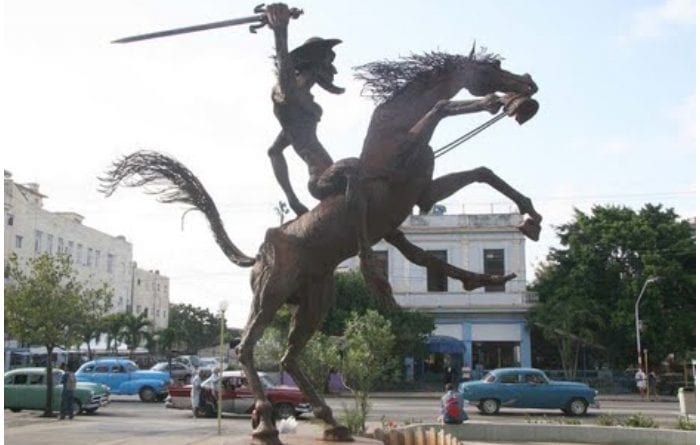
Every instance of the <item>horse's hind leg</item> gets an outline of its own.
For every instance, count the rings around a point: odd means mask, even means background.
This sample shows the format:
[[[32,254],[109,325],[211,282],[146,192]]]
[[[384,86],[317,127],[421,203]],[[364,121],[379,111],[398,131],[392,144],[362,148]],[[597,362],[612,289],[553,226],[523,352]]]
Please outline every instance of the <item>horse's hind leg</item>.
[[[298,359],[306,344],[316,331],[324,319],[328,310],[333,305],[334,291],[334,276],[330,273],[325,276],[302,287],[299,293],[299,304],[293,309],[287,349],[281,361],[283,367],[291,376],[312,405],[315,417],[321,419],[327,426],[322,439],[329,441],[352,441],[349,430],[345,427],[338,425],[333,416],[331,408],[327,405],[312,383],[299,366]]]
[[[515,274],[503,275],[489,275],[471,272],[452,265],[434,256],[417,246],[409,242],[403,233],[397,230],[385,237],[386,241],[398,249],[404,257],[415,264],[428,268],[433,268],[441,271],[447,276],[461,281],[465,290],[470,290],[489,285],[497,285],[504,284],[517,276]]]
[[[253,432],[253,438],[259,443],[270,445],[281,444],[278,437],[278,432],[273,422],[272,405],[266,398],[263,387],[254,365],[253,349],[256,343],[262,336],[266,327],[271,323],[277,311],[281,306],[290,292],[295,274],[290,270],[285,269],[293,263],[283,258],[275,258],[275,250],[271,243],[266,241],[260,249],[259,256],[251,275],[251,283],[254,291],[254,295],[250,313],[241,342],[237,348],[237,354],[243,370],[249,382],[251,390],[255,398],[255,415],[259,420]]]
[[[428,189],[418,201],[418,205],[422,213],[427,213],[435,203],[453,194],[462,188],[475,182],[486,183],[513,201],[518,207],[520,214],[527,214],[532,219],[527,219],[517,228],[530,239],[538,240],[541,228],[540,224],[542,217],[535,210],[530,199],[523,195],[486,167],[480,167],[475,169],[446,175],[432,181]]]

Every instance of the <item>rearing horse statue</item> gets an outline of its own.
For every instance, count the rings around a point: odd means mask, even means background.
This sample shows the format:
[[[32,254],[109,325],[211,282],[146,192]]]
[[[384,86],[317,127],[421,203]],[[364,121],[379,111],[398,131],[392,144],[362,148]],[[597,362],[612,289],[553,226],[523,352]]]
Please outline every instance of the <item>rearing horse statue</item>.
[[[482,167],[433,179],[434,156],[429,142],[438,123],[445,117],[485,111],[494,114],[503,108],[515,94],[528,97],[538,90],[530,75],[517,75],[502,69],[499,57],[473,51],[468,56],[435,52],[414,56],[395,62],[378,62],[359,67],[359,75],[379,103],[373,114],[360,156],[359,186],[366,202],[361,216],[343,193],[327,196],[308,212],[278,227],[268,229],[255,258],[245,255],[229,239],[214,202],[196,176],[178,161],[157,152],[139,151],[116,161],[102,180],[102,190],[108,197],[120,186],[166,185],[160,190],[159,201],[185,203],[203,212],[208,219],[216,241],[228,258],[239,267],[251,267],[252,304],[242,340],[237,350],[239,359],[256,399],[255,408],[261,419],[252,436],[258,443],[280,444],[272,414],[272,406],[266,398],[253,361],[254,346],[283,304],[288,304],[292,312],[288,344],[281,363],[313,405],[314,415],[325,423],[324,440],[351,441],[349,430],[337,423],[330,408],[298,365],[299,354],[334,304],[334,271],[340,263],[358,253],[358,221],[364,221],[367,238],[372,245],[384,238],[411,261],[422,266],[437,268],[453,279],[461,281],[464,289],[471,290],[489,284],[502,284],[516,275],[494,276],[467,271],[436,258],[409,242],[398,228],[416,205],[422,211],[473,182],[487,183],[515,202],[521,214],[528,216],[521,229],[529,238],[537,239],[541,218],[528,199],[486,168]],[[464,88],[479,99],[451,101]],[[397,305],[389,295],[382,303]]]

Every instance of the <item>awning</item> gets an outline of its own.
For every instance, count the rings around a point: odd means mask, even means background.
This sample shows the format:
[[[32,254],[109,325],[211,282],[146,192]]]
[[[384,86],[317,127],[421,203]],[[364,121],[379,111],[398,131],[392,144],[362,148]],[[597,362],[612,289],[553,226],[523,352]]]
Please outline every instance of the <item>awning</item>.
[[[463,342],[453,337],[441,335],[434,335],[428,337],[426,341],[426,345],[429,352],[435,353],[462,354],[464,353],[464,346]]]

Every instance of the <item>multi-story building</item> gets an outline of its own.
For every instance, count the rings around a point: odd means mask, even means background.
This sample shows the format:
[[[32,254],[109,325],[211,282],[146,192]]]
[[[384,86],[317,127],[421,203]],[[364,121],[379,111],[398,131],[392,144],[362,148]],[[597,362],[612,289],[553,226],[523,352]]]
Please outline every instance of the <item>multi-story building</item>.
[[[168,326],[169,292],[169,278],[160,274],[158,270],[152,271],[148,271],[135,267],[137,263],[134,263],[133,286],[133,312],[137,314],[144,312],[154,323],[155,329],[162,329]]]
[[[156,283],[157,291],[153,293],[137,292],[134,279],[145,279],[154,273],[138,269],[132,259],[134,246],[121,235],[113,236],[82,224],[84,217],[74,212],[54,212],[43,209],[45,195],[40,192],[38,183],[23,184],[15,183],[10,172],[4,171],[4,211],[5,221],[4,244],[4,261],[5,265],[12,254],[16,254],[20,265],[24,265],[27,259],[44,254],[55,255],[61,254],[70,256],[78,279],[89,287],[96,288],[106,283],[113,291],[112,312],[123,312],[140,313],[137,306],[133,304],[135,295],[139,300],[138,305],[148,309],[148,316],[156,327],[167,327],[167,312],[169,296],[167,277],[157,274],[157,279],[147,279]],[[153,301],[148,301],[148,297],[153,297]]]
[[[486,369],[514,365],[531,366],[530,336],[526,321],[526,313],[537,298],[526,290],[525,238],[516,228],[523,218],[516,214],[462,215],[432,215],[410,216],[400,228],[410,242],[453,265],[473,272],[489,274],[517,274],[516,278],[503,285],[488,286],[471,291],[464,291],[461,283],[436,270],[427,269],[410,262],[394,247],[383,241],[374,246],[374,250],[386,263],[388,279],[392,286],[396,300],[402,307],[416,310],[433,315],[436,327],[428,347],[434,351],[452,353],[461,364],[474,368],[477,364]],[[355,267],[357,259],[343,263],[347,267]]]

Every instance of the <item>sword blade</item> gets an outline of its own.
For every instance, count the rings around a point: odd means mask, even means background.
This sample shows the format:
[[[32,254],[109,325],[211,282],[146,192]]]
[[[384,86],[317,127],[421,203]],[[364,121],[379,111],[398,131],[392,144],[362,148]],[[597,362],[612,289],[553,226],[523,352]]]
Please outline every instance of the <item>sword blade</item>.
[[[155,32],[127,37],[112,41],[111,43],[127,43],[170,36],[207,30],[244,24],[259,22],[264,22],[266,18],[265,14],[258,14],[258,15],[204,24]]]

